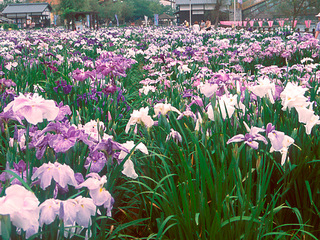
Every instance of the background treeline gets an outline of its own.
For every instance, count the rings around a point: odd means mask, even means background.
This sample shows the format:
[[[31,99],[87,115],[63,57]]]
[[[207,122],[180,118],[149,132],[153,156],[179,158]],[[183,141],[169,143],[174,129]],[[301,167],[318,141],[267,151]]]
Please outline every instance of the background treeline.
[[[55,12],[56,12],[64,18],[66,14],[71,12],[88,11],[95,11],[99,12],[100,19],[115,21],[115,15],[116,13],[121,24],[127,22],[135,21],[139,19],[143,19],[145,16],[152,17],[156,14],[161,14],[165,12],[172,16],[173,10],[169,4],[169,6],[165,6],[158,1],[160,0],[121,0],[117,1],[111,0],[106,1],[92,0],[61,0],[59,5],[52,6]],[[11,3],[20,3],[25,1],[19,0],[4,0],[0,5],[0,11],[4,10],[4,7]]]

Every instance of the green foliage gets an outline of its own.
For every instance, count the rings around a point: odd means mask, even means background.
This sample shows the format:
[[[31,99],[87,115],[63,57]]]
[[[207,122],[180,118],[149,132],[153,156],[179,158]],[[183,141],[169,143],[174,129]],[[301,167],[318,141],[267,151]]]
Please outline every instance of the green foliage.
[[[319,11],[319,1],[315,0],[288,0],[284,1],[270,0],[266,0],[266,4],[268,11],[272,11],[274,16],[281,17],[289,17],[293,19],[293,20],[300,16],[308,15],[313,14],[317,14]]]
[[[0,11],[2,11],[8,4],[17,3],[21,3],[24,1],[22,0],[4,0],[0,2]]]
[[[62,13],[62,17],[65,18],[68,13],[73,12],[84,12],[97,11],[97,12],[101,11],[101,8],[98,0],[79,0],[75,1],[71,0],[61,0],[59,5],[57,9],[59,11]]]
[[[4,30],[9,30],[10,29],[17,30],[18,28],[17,24],[15,24],[11,23],[13,24],[6,23],[2,23],[4,24],[0,24],[0,27],[3,27]]]
[[[116,13],[119,19],[119,20],[126,21],[133,21],[139,19],[144,19],[144,16],[152,17],[156,14],[161,14],[165,12],[172,13],[172,10],[170,6],[166,6],[162,5],[159,1],[139,0],[125,0],[121,1],[107,1],[103,4],[105,13],[105,17],[109,19],[114,19]]]
[[[134,15],[135,6],[131,2],[115,1],[117,2],[109,1],[105,4],[105,12],[106,18],[114,20],[115,19],[115,15],[117,14],[119,21],[123,21],[131,19]]]

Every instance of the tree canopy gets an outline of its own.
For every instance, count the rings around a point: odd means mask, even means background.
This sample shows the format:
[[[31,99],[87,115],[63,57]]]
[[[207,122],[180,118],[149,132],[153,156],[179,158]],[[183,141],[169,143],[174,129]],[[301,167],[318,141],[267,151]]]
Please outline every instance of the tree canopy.
[[[103,19],[114,20],[116,14],[119,20],[123,22],[128,21],[134,21],[138,19],[143,19],[144,16],[153,17],[154,14],[161,14],[165,12],[172,15],[172,8],[169,6],[165,6],[160,3],[159,0],[110,0],[102,2],[98,0],[62,0],[58,8],[63,16],[69,12],[90,11],[95,11],[99,12],[99,16]]]
[[[270,4],[275,13],[275,14],[279,16],[290,17],[294,19],[299,16],[314,14],[318,12],[319,5],[319,1],[317,0],[289,0],[283,1],[271,0],[267,0],[268,4]]]
[[[8,4],[15,3],[20,3],[24,1],[21,0],[3,0],[0,4],[0,11],[2,11]]]

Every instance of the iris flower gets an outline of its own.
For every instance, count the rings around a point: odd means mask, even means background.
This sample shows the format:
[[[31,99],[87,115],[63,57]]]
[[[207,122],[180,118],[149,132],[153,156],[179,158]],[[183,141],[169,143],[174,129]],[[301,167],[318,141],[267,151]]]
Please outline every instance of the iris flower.
[[[36,93],[32,95],[30,94],[24,96],[21,92],[20,95],[17,97],[4,108],[4,112],[10,111],[12,109],[15,114],[23,117],[30,123],[35,125],[40,122],[43,122],[44,119],[51,121],[55,119],[58,115],[59,109],[53,100],[46,100],[44,99]]]
[[[78,197],[74,199],[70,199],[63,201],[56,199],[48,199],[39,206],[40,210],[40,217],[39,221],[41,228],[45,224],[50,224],[58,217],[63,220],[65,225],[73,225],[76,223],[81,226],[88,228],[91,224],[91,216],[96,215],[96,206],[91,198],[83,198],[82,196],[78,196]]]
[[[261,128],[255,127],[249,128],[247,124],[244,121],[244,124],[248,132],[245,135],[241,134],[236,135],[228,140],[227,143],[228,144],[232,143],[233,142],[240,142],[245,141],[243,142],[252,148],[257,149],[258,149],[259,145],[260,144],[256,141],[261,141],[265,143],[266,144],[268,143],[264,136],[258,133],[260,132],[264,132],[265,130]]]
[[[40,180],[40,185],[43,190],[45,190],[51,183],[52,179],[54,179],[62,188],[66,188],[67,185],[77,186],[77,184],[76,180],[74,176],[74,172],[68,165],[64,164],[63,165],[57,162],[53,163],[48,162],[50,163],[45,163],[40,167],[36,170],[36,171],[32,176],[32,180],[39,178]]]
[[[40,217],[39,222],[41,227],[45,224],[49,225],[50,224],[56,219],[56,217],[59,213],[60,207],[60,203],[61,201],[57,199],[48,199],[45,201],[39,206],[40,210]]]
[[[295,107],[295,108],[298,113],[299,117],[299,122],[303,123],[305,124],[306,132],[307,135],[310,135],[313,127],[320,124],[320,120],[318,115],[315,115],[313,109],[312,111],[312,106],[310,103],[309,108],[305,107]]]
[[[134,165],[132,161],[129,157],[124,164],[122,173],[128,177],[135,179],[138,177],[137,173],[135,172]],[[128,141],[125,143],[121,145],[129,151],[131,151],[134,147],[135,145],[133,141]],[[144,154],[148,154],[148,150],[146,146],[142,143],[139,143],[136,147],[135,149],[137,149],[144,153]],[[121,161],[130,153],[127,152],[122,150],[117,158]]]
[[[305,88],[294,83],[289,82],[286,86],[282,93],[281,92],[280,97],[282,101],[282,106],[283,106],[282,110],[286,110],[288,107],[289,111],[292,107],[305,107],[309,106],[310,103],[309,103],[307,98],[304,95],[308,88]]]
[[[104,153],[97,151],[90,153],[86,160],[84,167],[87,169],[90,168],[90,172],[94,172],[99,173],[104,167],[107,162],[107,160]]]
[[[179,132],[178,132],[173,129],[171,129],[169,134],[168,134],[166,138],[166,142],[170,140],[168,139],[173,139],[176,143],[181,142],[182,142],[182,137]]]
[[[147,106],[146,108],[142,108],[139,110],[134,110],[126,126],[125,132],[128,133],[131,125],[142,124],[149,128],[154,125],[154,122],[150,116],[148,115],[149,109]]]
[[[154,106],[154,111],[155,113],[154,117],[158,116],[161,112],[162,115],[166,115],[169,111],[173,111],[179,114],[181,114],[181,112],[170,104],[166,103],[158,103]]]
[[[267,76],[263,76],[257,79],[259,80],[257,81],[258,85],[252,86],[249,89],[257,96],[261,98],[267,96],[270,100],[273,105],[275,101],[274,102],[275,88],[275,83],[272,83],[268,77]]]
[[[83,81],[90,77],[91,72],[89,71],[85,71],[82,69],[77,68],[77,69],[73,71],[72,76],[75,80],[79,81]]]
[[[271,147],[270,152],[277,151],[279,151],[280,152],[282,156],[281,161],[281,165],[284,165],[285,161],[286,162],[288,150],[289,146],[293,144],[294,143],[294,139],[286,135],[285,134],[281,143],[281,147],[280,149],[279,145],[277,149],[273,148],[273,146]]]
[[[81,184],[79,184],[76,188],[81,189],[79,188],[86,187],[89,189],[89,193],[93,201],[96,206],[100,206],[104,205],[104,208],[107,208],[107,216],[111,216],[111,211],[113,207],[114,200],[110,193],[104,187],[104,185],[107,181],[106,176],[101,177],[96,173],[91,173],[86,176],[90,177],[88,178]]]
[[[38,232],[39,224],[38,220],[39,218],[39,202],[36,196],[31,192],[27,190],[22,186],[18,185],[12,185],[5,190],[6,196],[0,198],[0,215],[10,215],[10,219],[13,225],[26,231],[26,237],[28,238],[32,235]]]

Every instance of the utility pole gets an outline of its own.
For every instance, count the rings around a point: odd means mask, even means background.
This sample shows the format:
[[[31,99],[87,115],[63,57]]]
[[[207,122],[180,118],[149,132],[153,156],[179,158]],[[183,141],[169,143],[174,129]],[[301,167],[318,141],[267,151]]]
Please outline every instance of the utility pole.
[[[236,20],[236,0],[234,0],[234,23]]]
[[[192,13],[191,15],[191,0],[189,0],[189,9],[190,7],[189,11],[190,9],[189,14],[189,27],[191,27],[191,19],[192,21],[191,17]]]

